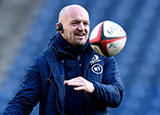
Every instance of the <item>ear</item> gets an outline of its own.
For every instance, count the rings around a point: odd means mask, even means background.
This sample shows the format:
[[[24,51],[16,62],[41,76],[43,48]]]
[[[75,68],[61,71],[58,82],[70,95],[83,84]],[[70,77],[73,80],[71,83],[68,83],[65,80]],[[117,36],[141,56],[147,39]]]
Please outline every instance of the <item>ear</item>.
[[[57,30],[58,30],[60,23],[57,23],[56,26]]]
[[[62,23],[57,23],[56,26],[58,31],[62,34],[64,32]]]

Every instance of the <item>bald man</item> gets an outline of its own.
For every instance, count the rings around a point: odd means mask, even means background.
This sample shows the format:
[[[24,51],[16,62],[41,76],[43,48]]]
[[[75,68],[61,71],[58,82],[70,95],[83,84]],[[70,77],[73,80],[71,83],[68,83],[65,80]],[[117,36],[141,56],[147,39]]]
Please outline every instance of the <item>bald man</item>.
[[[72,6],[68,6],[62,9],[59,14],[59,21],[56,26],[58,28],[62,23],[64,32],[60,32],[63,38],[73,45],[73,46],[77,47],[85,45],[86,42],[88,38],[89,30],[89,23],[90,23],[89,19],[89,15],[87,11],[82,7],[78,5],[70,5]]]
[[[92,50],[89,44],[88,40],[90,20],[89,19],[89,15],[86,9],[79,5],[70,5],[65,7],[60,11],[59,16],[58,22],[56,25],[58,31],[55,34],[49,44],[48,49],[39,56],[36,57],[33,62],[27,70],[24,81],[23,81],[20,89],[16,95],[8,104],[8,105],[4,111],[3,115],[23,115],[30,114],[34,106],[39,102],[40,102],[39,114],[44,115],[108,115],[110,107],[114,108],[119,106],[122,100],[123,94],[123,87],[120,76],[116,61],[114,57],[105,57],[101,56]]]

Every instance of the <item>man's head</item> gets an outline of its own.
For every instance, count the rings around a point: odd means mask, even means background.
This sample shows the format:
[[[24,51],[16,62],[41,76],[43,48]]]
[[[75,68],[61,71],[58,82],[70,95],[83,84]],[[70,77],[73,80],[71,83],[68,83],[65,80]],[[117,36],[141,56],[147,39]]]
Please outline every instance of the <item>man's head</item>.
[[[59,20],[57,21],[59,21],[56,25],[57,29],[61,23],[63,26],[63,33],[61,30],[60,32],[63,38],[73,45],[73,46],[77,47],[82,46],[84,46],[88,38],[89,30],[90,29],[89,24],[90,24],[89,15],[85,8],[81,7],[83,6],[77,5],[70,5],[65,7],[60,11],[59,16]]]

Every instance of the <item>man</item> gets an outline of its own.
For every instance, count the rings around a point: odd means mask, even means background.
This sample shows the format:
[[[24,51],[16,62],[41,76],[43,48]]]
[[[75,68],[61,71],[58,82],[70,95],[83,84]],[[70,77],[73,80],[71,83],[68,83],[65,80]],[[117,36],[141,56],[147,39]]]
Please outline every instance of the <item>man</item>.
[[[43,115],[54,115],[58,114],[67,115],[98,115],[102,114],[106,115],[109,114],[109,107],[118,107],[121,102],[123,95],[123,85],[122,85],[116,61],[114,57],[105,57],[101,56],[92,50],[90,46],[88,41],[89,27],[90,21],[88,12],[82,6],[78,5],[70,5],[65,7],[60,11],[58,23],[56,25],[58,32],[54,36],[50,42],[48,49],[41,55],[37,57],[29,68],[25,76],[26,79],[22,82],[21,88],[13,99],[10,101],[3,114],[6,115],[30,114],[34,106],[40,101],[40,107],[39,112]]]

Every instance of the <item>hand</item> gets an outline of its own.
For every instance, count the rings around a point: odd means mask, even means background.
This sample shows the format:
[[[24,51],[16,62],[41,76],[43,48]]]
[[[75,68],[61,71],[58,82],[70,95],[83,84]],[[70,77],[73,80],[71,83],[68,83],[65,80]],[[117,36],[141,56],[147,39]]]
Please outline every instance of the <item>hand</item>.
[[[82,90],[88,93],[92,93],[94,91],[94,87],[92,82],[87,81],[87,80],[80,76],[81,77],[77,77],[69,80],[65,80],[64,83],[65,85],[74,86],[75,86],[74,90],[78,90],[76,91]]]

